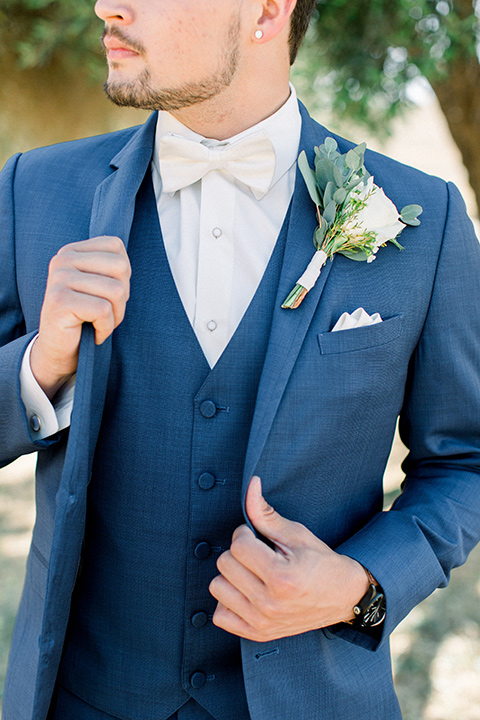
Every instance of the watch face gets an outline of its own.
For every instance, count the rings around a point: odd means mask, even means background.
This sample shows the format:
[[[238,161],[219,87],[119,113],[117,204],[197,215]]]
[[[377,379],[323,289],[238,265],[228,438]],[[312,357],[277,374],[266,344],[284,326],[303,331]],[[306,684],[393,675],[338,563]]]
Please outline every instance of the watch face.
[[[385,599],[383,593],[380,593],[364,611],[362,620],[364,625],[370,627],[376,626],[384,620],[386,612]]]

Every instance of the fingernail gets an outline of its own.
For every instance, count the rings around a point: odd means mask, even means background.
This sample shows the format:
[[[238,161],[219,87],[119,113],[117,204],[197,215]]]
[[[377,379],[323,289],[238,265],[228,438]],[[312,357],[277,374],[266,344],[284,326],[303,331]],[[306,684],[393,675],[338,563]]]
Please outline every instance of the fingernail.
[[[251,484],[254,485],[256,490],[261,494],[262,490],[261,478],[258,476],[252,476],[251,480]]]

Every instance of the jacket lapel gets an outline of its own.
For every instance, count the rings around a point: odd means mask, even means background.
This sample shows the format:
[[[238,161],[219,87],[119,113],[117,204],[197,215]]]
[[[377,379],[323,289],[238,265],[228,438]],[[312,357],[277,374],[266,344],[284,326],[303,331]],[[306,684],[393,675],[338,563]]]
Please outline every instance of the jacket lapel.
[[[157,113],[153,113],[148,120],[113,159],[110,164],[113,171],[97,188],[93,202],[90,225],[90,237],[106,235],[121,237],[127,247],[134,215],[136,196],[151,161]],[[78,364],[75,397],[65,467],[69,466],[69,460],[74,460],[81,439],[76,437],[77,431],[84,432],[81,419],[86,414],[90,416],[89,440],[88,456],[90,465],[102,415],[111,355],[112,340],[110,336],[101,346],[95,346],[93,328],[87,324],[83,329]]]
[[[315,209],[298,167],[281,274],[276,298],[271,330],[264,366],[260,382],[244,467],[242,490],[242,503],[244,508],[246,489],[260,457],[276,413],[319,300],[330,270],[331,261],[324,266],[314,288],[309,292],[298,309],[282,309],[281,305],[312,258],[314,250],[313,234],[317,224]],[[302,130],[299,151],[305,150],[310,163],[313,167],[314,148],[323,142],[327,131],[312,120],[301,102]]]
[[[71,596],[79,563],[84,530],[87,489],[104,403],[111,352],[111,338],[99,347],[95,347],[93,326],[89,323],[84,325],[79,353],[74,402],[66,452],[59,489],[56,498],[57,514],[52,542],[44,610],[44,620],[39,645],[40,654],[35,703],[38,710],[37,718],[48,705],[60,657],[62,644],[57,642],[59,636],[63,637],[68,620],[69,604],[65,599]],[[124,148],[110,163],[114,171],[97,188],[91,217],[90,236],[115,235],[128,242],[135,206],[135,197],[151,160],[156,115],[153,115],[133,136]]]

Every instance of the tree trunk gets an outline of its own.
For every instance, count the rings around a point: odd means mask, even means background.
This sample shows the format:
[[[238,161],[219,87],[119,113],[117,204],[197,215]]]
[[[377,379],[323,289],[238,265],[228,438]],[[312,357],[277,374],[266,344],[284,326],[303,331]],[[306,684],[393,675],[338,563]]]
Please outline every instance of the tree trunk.
[[[448,75],[445,79],[432,84],[454,140],[460,151],[476,198],[478,211],[480,211],[480,64],[474,49],[475,38],[468,33],[463,33],[454,40],[453,58],[448,65]],[[471,0],[455,0],[455,12],[463,23],[470,20],[478,3]]]
[[[433,88],[436,94],[452,135],[461,153],[464,164],[468,171],[470,183],[475,193],[478,208],[480,209],[480,65],[478,59],[474,56],[468,59],[462,58],[450,64],[448,77],[445,81],[433,83]]]

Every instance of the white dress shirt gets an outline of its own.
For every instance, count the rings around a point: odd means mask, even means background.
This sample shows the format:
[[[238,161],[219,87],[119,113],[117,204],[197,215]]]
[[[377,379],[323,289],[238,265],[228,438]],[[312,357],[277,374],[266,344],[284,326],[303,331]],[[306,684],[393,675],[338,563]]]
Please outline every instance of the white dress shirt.
[[[215,365],[232,337],[255,293],[266,268],[284,220],[294,189],[296,165],[301,129],[301,118],[294,88],[290,86],[291,96],[276,113],[252,127],[223,142],[206,139],[189,129],[167,112],[159,112],[151,170],[161,229],[168,261],[182,304],[210,367]],[[163,193],[158,156],[161,137],[172,133],[209,146],[234,142],[261,131],[266,132],[274,148],[276,158],[275,169],[270,190],[258,201],[252,190],[235,179],[225,170],[210,171],[200,180],[172,194]],[[25,355],[20,375],[22,400],[29,418],[35,416],[34,426],[39,430],[31,430],[32,439],[39,440],[54,434],[69,425],[74,386],[72,382],[60,393],[53,406],[36,382],[29,365],[30,346]]]

